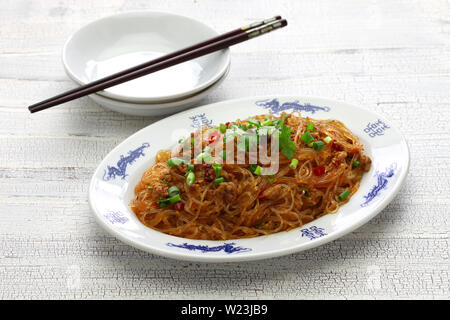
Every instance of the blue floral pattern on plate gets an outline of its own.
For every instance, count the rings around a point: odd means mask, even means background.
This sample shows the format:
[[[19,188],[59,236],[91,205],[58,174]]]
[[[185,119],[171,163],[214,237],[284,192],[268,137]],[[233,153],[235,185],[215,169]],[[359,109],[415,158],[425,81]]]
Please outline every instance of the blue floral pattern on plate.
[[[207,245],[196,245],[185,243],[181,244],[167,243],[167,246],[172,247],[176,247],[186,249],[191,251],[198,250],[202,252],[216,252],[223,251],[228,254],[240,252],[247,252],[252,250],[249,248],[244,248],[239,246],[235,246],[235,243],[224,243],[223,245],[215,246],[211,247]]]
[[[205,113],[201,113],[190,117],[189,118],[192,122],[191,127],[195,128],[196,129],[201,129],[204,127],[202,126],[212,127],[213,120],[208,119]]]
[[[110,211],[103,215],[111,224],[115,224],[118,223],[123,224],[129,221],[129,220],[122,212],[116,211]]]
[[[388,179],[392,178],[394,175],[397,167],[396,163],[392,163],[384,172],[377,172],[375,173],[375,177],[377,177],[377,184],[373,186],[371,190],[368,194],[364,196],[365,200],[361,205],[361,207],[365,207],[366,206],[375,198],[379,195],[380,191],[386,188],[389,181]]]
[[[318,226],[312,226],[308,228],[304,228],[300,230],[302,235],[302,237],[307,237],[311,240],[313,240],[324,236],[328,234],[326,232],[325,234],[324,228],[316,227]]]
[[[279,113],[287,110],[300,111],[309,112],[314,114],[315,112],[320,111],[329,112],[331,107],[325,106],[323,107],[312,105],[308,103],[300,104],[299,101],[285,102],[281,104],[277,98],[273,99],[269,99],[257,101],[256,100],[255,104],[266,109],[270,109],[274,114]]]
[[[127,175],[126,171],[129,165],[135,162],[139,157],[144,156],[144,149],[149,148],[150,144],[146,142],[139,147],[133,150],[128,151],[128,156],[120,155],[120,159],[115,166],[108,166],[104,173],[103,178],[104,181],[108,181],[114,179],[118,176],[124,180]]]

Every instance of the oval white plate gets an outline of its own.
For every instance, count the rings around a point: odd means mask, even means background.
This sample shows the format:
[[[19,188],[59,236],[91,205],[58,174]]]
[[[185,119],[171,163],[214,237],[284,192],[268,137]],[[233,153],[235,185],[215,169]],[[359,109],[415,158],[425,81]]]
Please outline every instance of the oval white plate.
[[[97,94],[88,95],[90,98],[97,103],[106,108],[121,113],[136,116],[159,116],[182,111],[194,105],[204,98],[221,84],[227,75],[230,68],[228,67],[225,74],[217,81],[207,88],[190,96],[175,101],[156,103],[140,103],[126,102],[108,98]]]
[[[139,131],[122,142],[107,155],[96,170],[91,181],[89,192],[89,201],[99,223],[110,233],[126,243],[143,250],[168,257],[185,260],[211,262],[222,262],[256,260],[284,255],[312,248],[327,243],[356,229],[374,217],[394,198],[405,178],[409,167],[409,151],[404,138],[384,118],[368,110],[336,101],[321,98],[290,96],[270,96],[225,101],[196,108],[182,112],[159,121]],[[342,121],[351,131],[359,137],[372,161],[371,170],[364,175],[359,189],[347,204],[341,207],[337,213],[327,215],[293,230],[256,238],[221,241],[193,240],[171,236],[151,229],[141,224],[128,206],[134,195],[134,189],[144,171],[154,164],[154,159],[158,150],[171,148],[182,137],[205,124],[214,125],[255,115],[268,113],[270,109],[274,113],[297,110],[304,116],[309,116],[316,119],[334,119]]]
[[[68,39],[63,49],[63,65],[69,77],[76,82],[82,85],[114,73],[218,35],[218,33],[205,24],[188,17],[168,13],[147,11],[121,13],[106,17],[88,24],[77,31]],[[97,93],[103,96],[122,101],[148,103],[172,101],[191,95],[204,89],[211,85],[224,75],[230,62],[229,48],[154,73],[107,89]]]

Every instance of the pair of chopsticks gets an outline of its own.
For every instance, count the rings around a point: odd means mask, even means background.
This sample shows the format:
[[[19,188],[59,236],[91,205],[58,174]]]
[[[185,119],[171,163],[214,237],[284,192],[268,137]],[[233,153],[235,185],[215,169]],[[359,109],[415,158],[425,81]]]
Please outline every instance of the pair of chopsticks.
[[[97,80],[77,88],[70,90],[58,95],[27,107],[31,113],[37,112],[105,89],[152,73],[202,56],[231,46],[283,27],[287,25],[287,21],[278,16],[272,18],[254,23],[244,27],[236,29],[218,36],[152,60],[127,69]]]

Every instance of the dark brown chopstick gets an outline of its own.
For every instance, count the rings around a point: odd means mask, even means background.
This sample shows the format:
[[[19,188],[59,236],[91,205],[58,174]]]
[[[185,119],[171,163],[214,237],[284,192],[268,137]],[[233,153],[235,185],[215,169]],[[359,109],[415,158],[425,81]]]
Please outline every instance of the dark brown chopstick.
[[[278,20],[279,16],[234,30],[219,36],[194,45],[128,69],[122,71],[71,90],[28,107],[31,113],[37,112],[111,87],[175,65],[231,46],[288,25],[286,19]]]

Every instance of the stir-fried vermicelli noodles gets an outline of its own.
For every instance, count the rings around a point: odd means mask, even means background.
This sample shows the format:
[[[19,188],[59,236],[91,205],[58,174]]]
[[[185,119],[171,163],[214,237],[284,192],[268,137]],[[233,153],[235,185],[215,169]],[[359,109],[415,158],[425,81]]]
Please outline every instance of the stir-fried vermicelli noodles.
[[[298,114],[283,114],[279,116],[265,115],[223,124],[214,128],[204,128],[193,133],[187,139],[182,139],[173,151],[163,150],[157,153],[155,164],[145,172],[135,190],[136,197],[129,205],[142,223],[151,228],[175,236],[194,239],[225,240],[260,236],[293,229],[329,213],[335,213],[357,190],[363,174],[370,169],[371,160],[363,151],[363,147],[358,138],[349,131],[341,122],[333,120],[316,120],[302,117]],[[248,161],[253,156],[266,153],[269,163],[259,156],[255,162]]]

